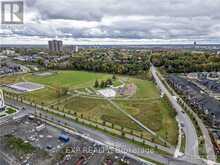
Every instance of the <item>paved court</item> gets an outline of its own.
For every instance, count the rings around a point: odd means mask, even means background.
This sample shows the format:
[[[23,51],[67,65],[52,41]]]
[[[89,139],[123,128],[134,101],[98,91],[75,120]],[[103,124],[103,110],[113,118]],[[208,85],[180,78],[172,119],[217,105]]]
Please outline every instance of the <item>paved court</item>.
[[[105,97],[109,98],[117,96],[115,95],[117,94],[115,90],[110,88],[108,88],[104,89],[98,90],[99,93]]]
[[[17,91],[26,92],[30,92],[42,89],[46,86],[40,84],[29,82],[21,82],[19,83],[8,85],[8,87],[13,89]]]

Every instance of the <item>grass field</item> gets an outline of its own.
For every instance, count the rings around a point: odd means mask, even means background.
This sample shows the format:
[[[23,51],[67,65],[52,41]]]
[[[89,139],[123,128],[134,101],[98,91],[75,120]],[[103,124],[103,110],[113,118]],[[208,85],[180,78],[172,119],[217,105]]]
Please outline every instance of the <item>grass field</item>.
[[[45,88],[34,92],[28,93],[23,94],[23,96],[37,103],[44,103],[44,105],[48,105],[55,103],[55,105],[60,107],[60,110],[64,108],[69,111],[77,112],[85,117],[95,120],[101,120],[119,125],[125,128],[141,131],[142,129],[136,124],[126,116],[116,109],[109,103],[107,101],[94,98],[77,97],[73,97],[69,100],[62,103],[56,104],[56,102],[70,96],[66,96],[58,97],[55,90],[56,87],[66,87],[70,90],[80,89],[93,87],[95,80],[106,80],[113,77],[109,74],[96,73],[77,71],[60,71],[53,75],[43,77],[30,74],[27,74],[23,76],[13,76],[6,78],[0,78],[0,84],[15,83],[13,82],[28,81],[46,85]],[[152,81],[147,80],[143,80],[131,77],[125,77],[117,76],[117,80],[114,85],[120,84],[118,79],[125,79],[127,84],[134,84],[137,88],[136,93],[127,100],[121,101],[115,101],[118,105],[145,125],[150,128],[156,132],[162,137],[168,140],[172,144],[176,144],[178,133],[177,123],[176,123],[174,114],[172,110],[169,106],[164,100],[160,98],[160,94],[159,91],[153,83]],[[138,100],[142,98],[149,99],[144,101]]]
[[[134,117],[140,121],[145,125],[157,133],[172,144],[175,145],[177,141],[178,132],[178,128],[175,119],[175,114],[168,104],[163,100],[159,99],[159,100],[143,102],[139,101],[116,101],[120,107],[121,107]],[[111,104],[104,100],[75,97],[69,101],[65,103],[61,109],[64,108],[68,110],[66,111],[71,111],[79,113],[93,121],[100,120],[100,119],[107,122],[113,123],[122,127],[131,129],[139,131],[144,131],[140,127],[127,117],[117,110],[113,108]]]
[[[133,78],[129,78],[127,83],[133,83],[137,86],[137,90],[135,95],[132,97],[141,98],[155,98],[160,97],[159,91],[158,90],[155,86],[152,81],[144,80]]]
[[[84,115],[84,116],[93,120],[97,120],[101,119],[105,121],[113,123],[119,125],[123,127],[132,128],[130,129],[140,130],[140,128],[131,120],[124,115],[119,111],[113,108],[112,107],[106,100],[94,99],[86,98],[76,97],[72,99],[64,105],[65,109],[71,110],[75,112],[77,112]]]
[[[163,138],[170,142],[172,144],[176,144],[177,140],[178,132],[178,126],[176,121],[175,120],[175,113],[163,99],[155,99],[157,100],[145,101],[117,101],[118,105],[119,105],[130,114],[141,122],[146,126],[157,133],[159,135]]]
[[[28,81],[35,82],[41,84],[47,85],[51,87],[61,86],[63,87],[67,87],[72,89],[83,88],[93,86],[96,79],[99,80],[105,80],[112,77],[111,75],[98,73],[89,72],[77,71],[59,71],[58,73],[53,75],[44,77],[38,76],[28,75],[24,76],[24,79]]]
[[[46,85],[46,88],[36,91],[29,93],[22,94],[26,99],[39,103],[45,102],[44,103],[45,105],[49,104],[57,100],[58,99],[63,99],[61,98],[57,98],[55,88],[60,87],[67,87],[69,90],[74,89],[82,88],[91,87],[93,86],[96,79],[100,81],[105,80],[112,77],[113,76],[109,74],[95,73],[79,71],[60,71],[53,75],[42,77],[44,76],[38,76],[30,74],[28,74],[16,76],[5,77],[0,79],[0,84],[10,84],[19,82],[24,81],[28,81],[41,84]]]
[[[6,77],[1,77],[0,80],[0,85],[10,84],[21,81],[20,78],[20,76],[10,76]]]
[[[57,98],[56,91],[55,93],[55,88],[60,87],[66,87],[70,90],[82,88],[91,87],[93,86],[96,79],[99,80],[105,80],[112,77],[111,76],[111,75],[106,74],[94,73],[79,71],[59,71],[58,73],[50,76],[45,77],[35,76],[30,74],[23,77],[24,80],[46,85],[48,87],[47,88],[37,91],[27,94],[25,96],[37,102],[44,102],[46,106],[47,105],[52,103],[58,99],[64,99],[62,98]]]

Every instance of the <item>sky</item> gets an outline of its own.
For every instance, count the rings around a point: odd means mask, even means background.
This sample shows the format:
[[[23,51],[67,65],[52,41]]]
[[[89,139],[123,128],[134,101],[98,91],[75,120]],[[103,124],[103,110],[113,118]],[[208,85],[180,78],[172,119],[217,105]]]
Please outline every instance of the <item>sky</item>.
[[[220,0],[24,0],[24,24],[20,25],[0,25],[0,44],[46,44],[49,39],[61,39],[67,44],[168,44],[191,43],[195,41],[199,43],[220,43]]]

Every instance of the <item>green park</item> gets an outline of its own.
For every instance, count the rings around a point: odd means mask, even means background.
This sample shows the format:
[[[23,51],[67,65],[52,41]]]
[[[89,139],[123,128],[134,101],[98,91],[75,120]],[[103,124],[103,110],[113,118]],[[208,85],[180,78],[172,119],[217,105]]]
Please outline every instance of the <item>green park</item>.
[[[116,95],[110,98],[112,101],[133,117],[155,132],[161,137],[173,145],[176,145],[178,134],[178,127],[175,118],[175,113],[165,98],[162,98],[159,91],[151,79],[141,79],[130,76],[125,76],[91,72],[79,71],[56,71],[50,75],[44,76],[32,73],[16,76],[4,77],[0,79],[0,83],[4,91],[9,92],[24,99],[40,105],[70,114],[76,114],[84,118],[94,122],[99,121],[107,122],[121,127],[122,128],[140,132],[146,132],[142,128],[112,105],[106,98],[99,93],[100,88],[93,87],[97,81],[99,85],[107,80],[111,81],[111,88],[109,84],[106,88],[110,88],[115,91]],[[18,82],[30,82],[44,85],[43,89],[30,92],[23,92],[15,91],[7,87],[8,84],[20,83]],[[147,132],[145,134],[152,139],[152,135]]]

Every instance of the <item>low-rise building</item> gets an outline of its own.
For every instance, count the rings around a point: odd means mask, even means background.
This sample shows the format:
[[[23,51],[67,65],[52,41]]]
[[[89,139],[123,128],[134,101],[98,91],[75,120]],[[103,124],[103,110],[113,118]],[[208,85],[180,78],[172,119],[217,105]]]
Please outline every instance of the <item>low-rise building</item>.
[[[197,110],[201,113],[205,114],[207,118],[213,125],[220,127],[220,102],[206,94],[207,93],[203,93],[201,89],[193,83],[189,81],[184,78],[174,75],[170,75],[168,78],[168,82],[176,89],[183,94],[192,107]]]

